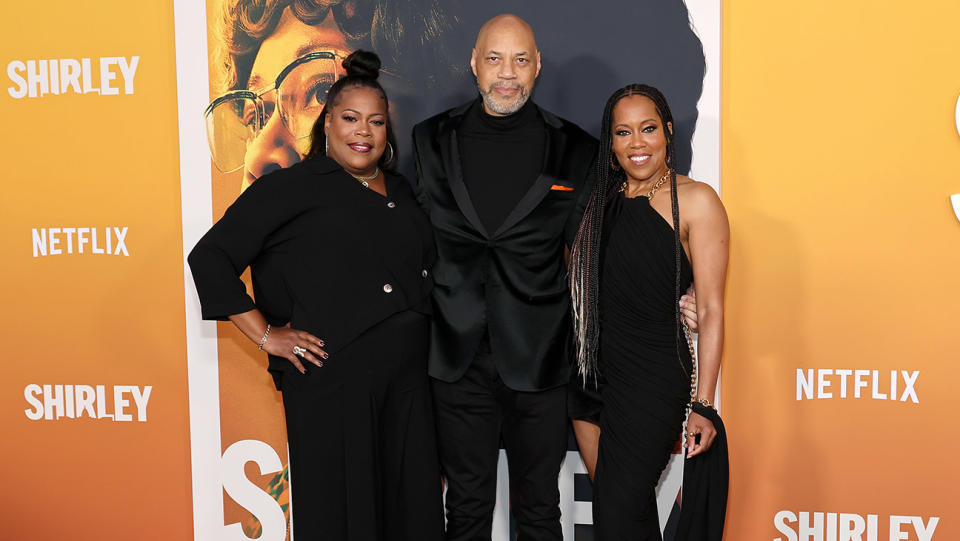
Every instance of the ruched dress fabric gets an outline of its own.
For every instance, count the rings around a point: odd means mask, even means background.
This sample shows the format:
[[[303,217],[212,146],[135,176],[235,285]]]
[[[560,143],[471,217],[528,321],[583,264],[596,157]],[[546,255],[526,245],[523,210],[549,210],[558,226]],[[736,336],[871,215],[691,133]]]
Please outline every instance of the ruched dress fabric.
[[[596,538],[602,541],[625,540],[661,540],[655,493],[659,479],[681,434],[689,394],[691,361],[686,341],[677,333],[675,311],[677,301],[675,248],[673,228],[651,205],[646,196],[627,199],[618,194],[606,214],[599,287],[600,333],[599,366],[604,379],[600,389],[599,424],[601,428],[598,461],[594,484],[593,508]],[[681,293],[692,283],[692,269],[684,252],[681,256]]]

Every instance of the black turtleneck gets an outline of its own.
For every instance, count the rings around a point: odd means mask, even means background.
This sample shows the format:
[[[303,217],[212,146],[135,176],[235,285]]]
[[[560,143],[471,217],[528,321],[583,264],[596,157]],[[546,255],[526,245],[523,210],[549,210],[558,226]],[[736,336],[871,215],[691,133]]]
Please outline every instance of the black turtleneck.
[[[492,236],[541,173],[544,159],[546,142],[546,127],[534,104],[529,99],[520,110],[509,116],[491,116],[483,110],[482,102],[479,98],[466,114],[457,132],[463,178],[472,202],[488,234]]]

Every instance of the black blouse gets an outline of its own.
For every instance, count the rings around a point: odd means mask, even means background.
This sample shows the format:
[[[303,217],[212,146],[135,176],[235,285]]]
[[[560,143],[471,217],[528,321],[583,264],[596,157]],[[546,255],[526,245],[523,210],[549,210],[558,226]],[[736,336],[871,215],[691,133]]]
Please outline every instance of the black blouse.
[[[198,243],[188,258],[200,299],[204,319],[226,320],[228,316],[258,308],[272,326],[282,326],[289,322],[293,328],[307,331],[326,341],[325,350],[332,355],[375,324],[400,311],[415,310],[429,314],[433,264],[436,254],[431,226],[416,201],[410,185],[402,176],[385,172],[386,197],[365,187],[329,158],[319,157],[269,174],[257,180],[226,211],[224,215]],[[292,366],[286,359],[270,356],[270,371],[292,371]],[[255,303],[239,277],[248,265],[252,275]]]

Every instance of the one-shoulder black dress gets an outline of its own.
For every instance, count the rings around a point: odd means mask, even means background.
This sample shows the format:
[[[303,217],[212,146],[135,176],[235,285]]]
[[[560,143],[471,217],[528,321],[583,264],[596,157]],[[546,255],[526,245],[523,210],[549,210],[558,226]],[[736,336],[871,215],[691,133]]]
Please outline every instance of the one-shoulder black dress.
[[[674,228],[650,205],[648,197],[625,198],[620,194],[607,209],[601,249],[601,270],[599,287],[600,333],[599,366],[602,377],[598,401],[596,393],[584,394],[581,388],[572,402],[572,417],[597,421],[601,428],[598,462],[594,482],[593,508],[596,539],[601,540],[661,540],[655,489],[681,433],[686,404],[689,399],[691,360],[685,338],[678,336],[675,312],[677,303]],[[685,253],[681,253],[681,291],[685,291],[692,281],[692,269]]]

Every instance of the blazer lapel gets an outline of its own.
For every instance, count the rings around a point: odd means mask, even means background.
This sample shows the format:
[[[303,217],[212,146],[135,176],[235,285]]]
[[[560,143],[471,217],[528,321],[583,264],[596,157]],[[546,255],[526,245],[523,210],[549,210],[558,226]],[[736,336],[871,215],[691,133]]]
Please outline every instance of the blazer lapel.
[[[489,237],[488,233],[482,223],[471,200],[463,178],[458,141],[455,126],[459,124],[460,118],[470,106],[472,102],[452,112],[450,116],[439,129],[438,137],[444,168],[447,173],[448,183],[459,209],[473,227],[483,235]]]
[[[566,143],[566,135],[550,122],[551,118],[546,118],[546,125],[547,135],[545,160],[542,172],[519,202],[510,213],[494,234],[494,238],[514,226],[537,207],[550,191],[551,186],[560,182],[558,178],[564,150]]]

